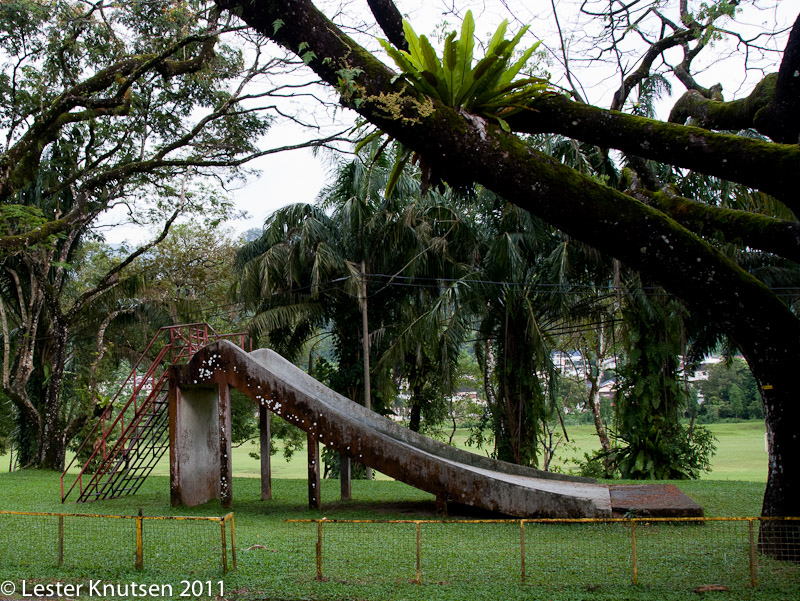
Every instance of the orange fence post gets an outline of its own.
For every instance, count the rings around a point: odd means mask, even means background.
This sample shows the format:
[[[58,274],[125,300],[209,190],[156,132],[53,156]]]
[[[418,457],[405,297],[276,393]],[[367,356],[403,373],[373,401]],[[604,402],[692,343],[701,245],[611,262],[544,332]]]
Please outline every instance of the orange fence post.
[[[222,552],[223,574],[227,573],[228,569],[227,559],[226,536],[225,519],[224,517],[220,519],[221,530]]]
[[[419,585],[421,584],[421,524],[418,520],[416,523],[416,584]]]
[[[754,589],[757,585],[757,577],[756,552],[753,519],[748,520],[749,526],[749,563],[751,585]]]
[[[317,520],[318,530],[317,534],[316,551],[316,578],[318,581],[322,581],[322,520]]]
[[[231,547],[232,569],[237,569],[236,547],[235,538],[235,528],[234,513],[232,512],[225,517],[230,520],[230,533]]]
[[[143,570],[143,515],[141,507],[136,518],[136,570]]]

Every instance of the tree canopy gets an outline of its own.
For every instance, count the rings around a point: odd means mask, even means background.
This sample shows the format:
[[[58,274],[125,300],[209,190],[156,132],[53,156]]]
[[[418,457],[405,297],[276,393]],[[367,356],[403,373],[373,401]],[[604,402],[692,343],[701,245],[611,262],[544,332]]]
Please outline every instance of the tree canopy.
[[[584,12],[596,8],[596,18],[605,24],[595,52],[617,63],[620,86],[609,109],[586,104],[577,84],[568,92],[535,96],[506,120],[509,131],[490,119],[444,103],[411,87],[377,56],[348,35],[309,0],[272,0],[260,3],[224,0],[219,4],[285,48],[304,56],[310,69],[340,93],[340,102],[420,155],[438,177],[451,184],[478,183],[582,241],[610,255],[653,280],[681,299],[696,317],[707,321],[736,344],[750,365],[761,392],[770,438],[770,470],[763,511],[767,515],[794,514],[800,494],[799,442],[793,433],[800,413],[793,391],[792,367],[800,357],[800,323],[790,305],[746,267],[723,254],[716,236],[735,238],[742,245],[791,262],[800,237],[765,234],[770,230],[795,232],[800,159],[797,80],[794,75],[800,68],[800,20],[794,23],[775,75],[769,73],[748,96],[725,102],[714,83],[700,86],[693,71],[699,54],[714,53],[714,41],[727,30],[720,24],[735,13],[738,2],[688,3],[581,3]],[[586,144],[621,152],[629,169],[619,185],[610,186],[534,149],[525,138],[532,133],[560,134]],[[657,166],[669,165],[671,175],[688,170],[776,198],[791,214],[790,219],[740,210],[733,212],[689,193],[682,197]],[[687,89],[668,122],[635,114],[627,100],[656,76],[667,74]],[[387,37],[398,49],[406,43],[399,34],[400,12],[390,0],[373,0],[370,4]],[[561,65],[576,59],[564,44]],[[659,25],[647,32],[640,22],[647,17]],[[683,56],[678,63],[665,53],[674,48]],[[623,46],[635,37],[639,55]],[[755,43],[739,36],[742,46],[752,50]]]
[[[57,469],[62,467],[66,445],[98,407],[98,399],[91,393],[76,402],[65,378],[68,361],[88,350],[76,341],[100,336],[89,344],[100,356],[108,321],[131,311],[121,298],[132,293],[138,279],[127,268],[164,238],[175,222],[190,215],[213,226],[232,212],[226,190],[250,159],[273,151],[257,144],[274,119],[273,100],[285,94],[284,85],[263,86],[271,74],[290,72],[303,62],[265,51],[267,41],[204,0],[111,2],[12,0],[0,3],[0,303],[3,349],[2,386],[31,435],[31,450],[24,462]],[[115,256],[89,275],[82,264],[83,247],[100,238],[99,220],[115,209],[125,220],[154,229],[150,241]],[[258,91],[251,88],[254,81],[263,82]]]

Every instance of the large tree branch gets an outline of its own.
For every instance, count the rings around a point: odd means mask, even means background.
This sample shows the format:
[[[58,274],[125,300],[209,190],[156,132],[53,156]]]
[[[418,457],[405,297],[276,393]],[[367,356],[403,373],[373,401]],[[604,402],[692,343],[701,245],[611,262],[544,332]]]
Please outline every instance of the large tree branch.
[[[777,142],[791,143],[796,144],[800,143],[800,15],[798,15],[790,34],[778,74],[774,96],[770,105],[763,111],[757,113],[754,122],[755,127]]]
[[[720,100],[707,98],[695,90],[689,90],[675,103],[668,118],[671,123],[684,124],[691,118],[694,124],[707,129],[728,130],[741,130],[754,127],[756,114],[770,104],[774,95],[777,74],[769,74],[759,82],[748,97],[733,101],[725,102]]]
[[[404,33],[401,14],[392,0],[367,0],[374,17],[387,37],[389,42],[398,48],[405,51],[409,50],[408,46]]]
[[[85,203],[77,203],[67,214],[56,220],[47,222],[24,233],[7,236],[0,236],[0,255],[5,254],[13,254],[30,247],[44,242],[52,237],[60,234],[68,230],[78,221],[83,217],[83,212],[85,207]]]
[[[800,197],[796,194],[800,186],[800,147],[775,144],[733,135],[715,133],[699,128],[672,124],[574,102],[559,94],[539,99],[532,104],[530,111],[523,111],[507,119],[513,129],[526,133],[557,133],[606,148],[614,148],[630,154],[712,175],[758,189],[779,198],[796,212],[800,212]]]
[[[722,235],[725,241],[740,243],[752,248],[775,254],[800,264],[800,223],[788,221],[750,212],[719,207],[662,192],[639,191],[635,194],[648,204],[667,214],[688,229],[707,238]]]
[[[800,15],[792,28],[778,74],[767,75],[754,89],[750,96],[744,99],[728,102],[708,99],[696,91],[690,90],[680,98],[671,111],[669,121],[683,124],[690,117],[701,127],[716,129],[733,130],[752,128],[780,143],[793,144],[800,142],[800,78],[797,74],[800,70]]]
[[[350,39],[307,0],[278,0],[257,4],[236,0],[225,0],[225,7],[234,7],[247,23],[288,48],[297,49],[301,39],[316,56],[308,65],[333,86],[339,86],[339,70],[346,68],[357,75],[346,91],[346,101],[371,122],[426,157],[444,177],[468,173],[476,181],[577,238],[659,279],[660,283],[711,319],[747,348],[759,347],[760,357],[777,359],[785,353],[784,341],[765,341],[760,325],[741,318],[742,311],[771,315],[775,328],[800,340],[800,323],[764,285],[721,254],[716,249],[657,210],[582,175],[481,118],[440,105],[429,98],[421,99],[400,88],[390,70]],[[279,17],[285,23],[275,32],[272,25]]]

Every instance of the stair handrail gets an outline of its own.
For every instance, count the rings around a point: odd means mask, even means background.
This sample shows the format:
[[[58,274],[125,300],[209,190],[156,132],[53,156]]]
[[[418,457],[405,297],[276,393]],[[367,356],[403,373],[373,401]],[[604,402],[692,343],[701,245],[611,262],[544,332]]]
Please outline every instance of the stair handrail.
[[[114,430],[119,423],[124,420],[125,413],[138,398],[139,393],[144,385],[154,374],[155,369],[171,349],[169,344],[162,347],[147,373],[142,379],[141,383],[136,387],[128,400],[106,430],[105,425],[105,412],[110,413],[112,408],[111,403],[106,409],[78,449],[69,464],[61,475],[61,483],[62,503],[82,478],[83,475],[101,449],[103,450],[103,460],[111,454],[106,452],[105,443],[105,435]],[[79,459],[80,453],[93,437],[97,429],[103,425],[103,440],[102,445],[96,447],[84,462],[75,480],[68,490],[64,492],[63,480],[74,463]],[[138,411],[147,404],[147,398],[158,388],[154,386],[142,404],[134,410]],[[130,379],[130,375],[122,386],[123,389]],[[111,448],[113,452],[117,445]]]
[[[99,416],[95,425],[90,431],[73,458],[63,472],[62,477],[74,464],[83,448],[95,433],[98,427],[102,426],[104,435],[112,430],[113,426],[105,431],[105,419],[110,416],[118,399],[124,391],[130,380],[134,379],[134,388],[131,394],[133,398],[137,397],[142,388],[152,374],[153,369],[163,358],[165,354],[174,348],[175,344],[174,330],[197,328],[201,326],[206,326],[212,331],[216,338],[220,337],[209,324],[199,323],[183,324],[175,326],[162,326],[155,334],[132,368],[129,374],[120,386],[117,392]],[[160,336],[167,331],[171,331],[170,341],[160,351],[156,359],[152,361],[147,373],[141,378],[141,382],[137,387],[136,380],[140,365]],[[120,413],[127,410],[130,400]],[[179,357],[173,357],[173,361]]]
[[[153,404],[155,398],[163,392],[164,381],[168,376],[168,371],[164,370],[150,392],[140,406],[136,414],[129,424],[128,428],[124,429],[120,436],[112,447],[110,452],[104,457],[104,461],[92,476],[93,481],[98,480],[104,476],[108,471],[107,460],[114,457],[116,452],[122,445],[123,448],[129,437],[126,434],[130,428],[137,426],[143,412]],[[71,491],[77,482],[81,481],[80,494],[83,494],[82,480],[82,476],[85,469],[91,462],[92,456],[84,466],[72,487],[67,492],[67,496]],[[128,407],[126,407],[118,416],[118,417],[124,414]],[[116,426],[116,422],[109,430],[110,431]]]
[[[116,451],[119,445],[115,444],[110,453],[106,454],[105,438],[122,420],[122,429],[124,434],[124,415],[133,402],[135,414],[140,412],[160,386],[166,370],[161,375],[140,407],[135,404],[143,387],[150,379],[154,379],[155,371],[164,361],[164,357],[172,350],[172,355],[169,360],[169,365],[173,365],[180,359],[191,355],[198,349],[212,340],[228,339],[238,337],[239,346],[243,348],[247,334],[243,332],[220,334],[210,325],[204,322],[191,323],[160,327],[132,368],[128,376],[120,386],[117,392],[100,415],[98,420],[90,431],[61,475],[60,481],[62,504],[80,481],[82,494],[82,477],[99,451],[100,447],[94,449],[82,467],[69,489],[64,493],[64,478],[78,459],[86,444],[93,439],[98,427],[102,427],[103,436],[102,447],[104,460]],[[169,342],[163,346],[137,386],[136,377],[140,365],[160,336],[167,331],[171,332]],[[113,409],[115,404],[133,377],[134,383],[133,392],[108,429],[104,426]],[[177,344],[183,340],[186,344]],[[175,349],[180,349],[176,355]],[[194,333],[196,338],[191,340]],[[188,348],[188,353],[183,352]]]

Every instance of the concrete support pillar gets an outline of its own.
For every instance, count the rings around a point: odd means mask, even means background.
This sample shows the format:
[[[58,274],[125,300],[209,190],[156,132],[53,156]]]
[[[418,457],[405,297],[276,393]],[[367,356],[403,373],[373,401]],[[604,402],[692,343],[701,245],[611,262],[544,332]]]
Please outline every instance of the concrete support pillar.
[[[221,452],[225,452],[230,458],[230,450],[220,446],[219,395],[216,388],[197,388],[181,389],[173,385],[170,389],[170,452],[171,474],[171,502],[173,506],[183,505],[194,506],[221,497],[220,460]]]
[[[352,466],[350,457],[344,453],[339,453],[340,461],[340,475],[341,501],[351,501],[351,480],[352,472],[351,470]]]
[[[437,516],[446,517],[448,513],[447,510],[447,497],[445,494],[439,493],[436,496],[436,512]]]
[[[271,413],[264,404],[259,404],[259,411],[260,451],[261,475],[261,500],[268,500],[272,499],[271,490]]]
[[[308,461],[308,483],[309,509],[321,509],[320,473],[320,459],[319,446],[317,441],[311,434],[307,434]]]

